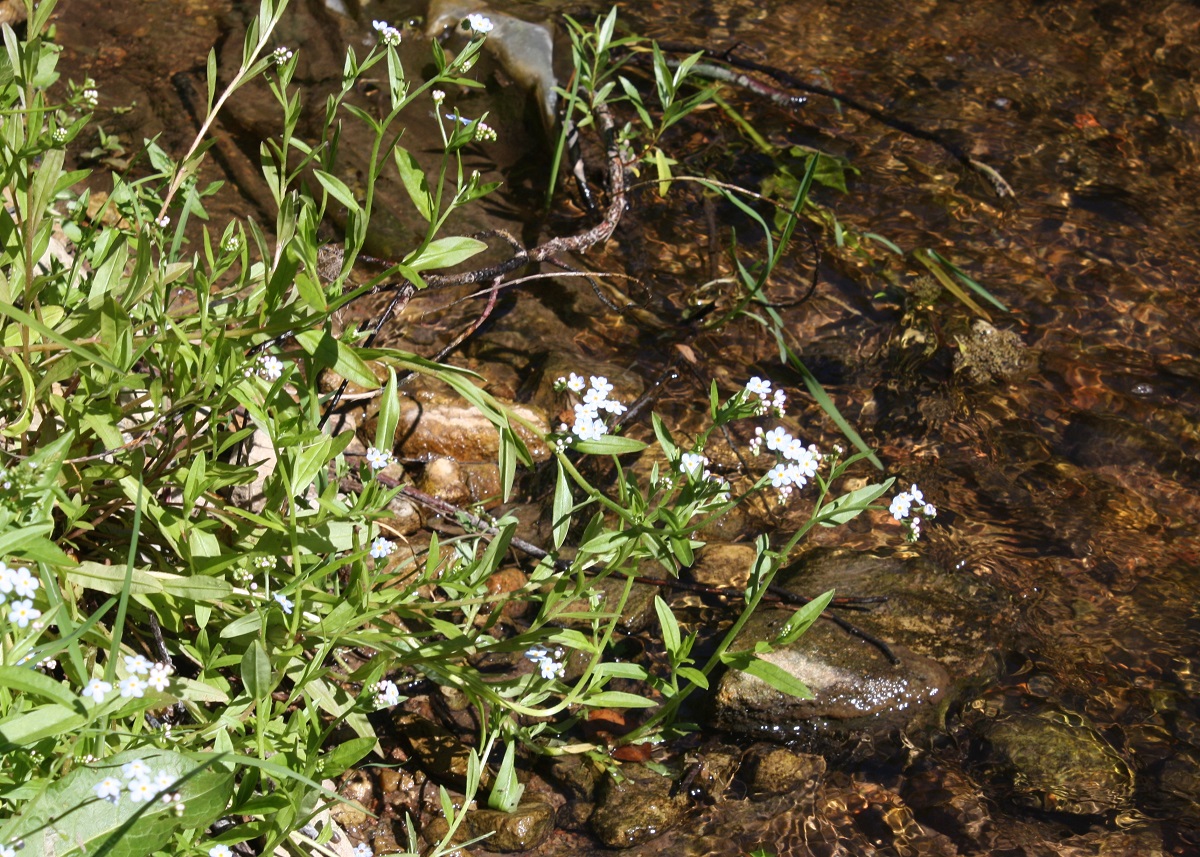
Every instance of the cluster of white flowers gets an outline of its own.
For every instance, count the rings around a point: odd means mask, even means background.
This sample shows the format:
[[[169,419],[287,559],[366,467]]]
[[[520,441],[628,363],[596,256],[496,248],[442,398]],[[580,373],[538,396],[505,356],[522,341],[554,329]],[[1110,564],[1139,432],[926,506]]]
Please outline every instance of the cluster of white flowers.
[[[756,436],[750,443],[751,451],[756,455],[760,453],[762,444],[782,458],[768,471],[767,476],[772,486],[779,491],[779,502],[785,502],[795,489],[803,488],[810,479],[814,477],[822,456],[818,448],[814,445],[805,446],[802,441],[794,437],[780,426],[764,433],[761,427],[756,429]]]
[[[552,652],[541,646],[534,646],[525,653],[525,657],[534,662],[538,666],[541,677],[548,680],[564,677],[565,667],[561,660],[563,653],[562,648],[557,648]]]
[[[373,471],[383,469],[393,462],[393,457],[391,452],[373,447],[369,447],[366,452],[365,457],[367,462]]]
[[[498,138],[496,131],[484,122],[480,121],[476,127],[475,134],[475,139],[479,141],[495,142]]]
[[[474,36],[483,36],[494,30],[494,25],[490,18],[482,14],[476,13],[470,13],[464,20],[462,24],[463,28],[467,30]]]
[[[24,840],[16,840],[9,844],[0,844],[0,857],[16,857],[17,851],[23,849],[24,845]]]
[[[755,376],[745,385],[745,391],[747,395],[757,396],[759,400],[756,411],[760,415],[765,415],[769,410],[773,410],[776,416],[782,417],[787,403],[786,393],[781,389],[777,389],[772,393],[771,381]]]
[[[925,501],[923,494],[916,484],[912,484],[908,492],[902,492],[894,497],[888,510],[896,520],[903,523],[906,529],[907,538],[911,541],[915,541],[920,536],[920,526],[922,519],[919,514],[914,514],[914,509],[927,518],[936,518],[937,511],[934,505]]]
[[[56,127],[52,133],[52,139],[54,143],[59,145],[63,144],[67,141],[68,131],[65,127]]]
[[[168,215],[164,214],[156,220],[157,225],[162,229],[166,229],[170,225],[171,219]]]
[[[82,100],[87,107],[94,108],[98,106],[98,90],[94,88],[90,87],[84,89],[81,94]]]
[[[433,101],[436,106],[440,106],[445,100],[446,94],[443,90],[437,89],[432,91],[431,96]]]
[[[123,789],[127,789],[131,802],[140,803],[148,801],[159,795],[164,803],[176,803],[175,811],[181,814],[184,808],[180,793],[170,791],[176,782],[175,776],[166,771],[154,772],[143,760],[135,760],[122,765],[122,772],[125,782],[113,776],[105,777],[94,788],[97,797],[115,804],[119,802]]]
[[[122,698],[142,698],[148,687],[160,692],[165,690],[174,671],[171,663],[152,663],[142,655],[126,655],[124,661],[129,675],[118,683],[118,689]],[[97,703],[103,702],[107,694],[113,690],[112,684],[99,678],[93,678],[84,687],[81,692],[82,697],[90,697]]]
[[[627,409],[625,405],[618,401],[608,398],[614,387],[604,376],[590,376],[590,385],[586,389],[583,377],[571,372],[569,377],[560,377],[557,381],[556,388],[569,390],[575,393],[582,393],[582,402],[574,405],[574,425],[568,428],[564,423],[558,430],[563,433],[571,432],[579,441],[596,440],[608,433],[608,427],[600,417],[600,411],[616,415],[624,413]]]
[[[371,557],[375,559],[383,559],[391,555],[394,551],[396,547],[395,543],[380,535],[372,541],[370,551]]]
[[[379,35],[380,39],[384,44],[395,47],[400,45],[402,38],[400,30],[390,25],[386,21],[380,20],[374,20],[372,26]]]
[[[261,354],[258,359],[258,366],[257,373],[268,381],[273,382],[277,380],[281,377],[283,371],[284,365],[279,359],[272,355],[266,354]]]
[[[240,250],[241,245],[240,238],[237,234],[232,234],[225,242],[223,246],[224,251],[228,253],[234,253]]]
[[[372,690],[377,708],[393,707],[401,702],[401,696],[398,688],[395,683],[389,680],[383,680],[374,685]]]
[[[33,607],[33,599],[40,584],[39,580],[31,574],[27,567],[12,568],[0,561],[0,604],[5,604],[10,596],[17,596],[8,606],[7,620],[23,629],[32,623],[38,628],[37,620],[42,616],[41,611]]]
[[[279,46],[272,52],[271,59],[277,66],[282,66],[292,59],[294,52],[285,46]]]

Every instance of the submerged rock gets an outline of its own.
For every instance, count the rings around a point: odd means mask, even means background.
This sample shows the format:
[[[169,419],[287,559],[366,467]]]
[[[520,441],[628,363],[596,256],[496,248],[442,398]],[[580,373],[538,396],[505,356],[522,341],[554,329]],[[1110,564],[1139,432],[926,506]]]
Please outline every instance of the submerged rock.
[[[954,370],[956,374],[965,373],[972,383],[982,384],[997,380],[1006,380],[1032,370],[1036,365],[1036,358],[1017,334],[1010,330],[1001,330],[982,320],[976,320],[970,333],[965,336],[956,336],[959,350],[954,359]]]
[[[589,820],[592,831],[603,844],[611,848],[628,848],[651,840],[678,824],[687,808],[687,798],[682,795],[672,795],[673,781],[639,765],[622,765],[619,779],[611,773],[602,780],[597,790],[597,804]]]
[[[538,846],[548,835],[552,829],[555,815],[553,807],[535,800],[518,805],[511,813],[488,809],[469,810],[454,838],[455,843],[486,836],[480,846],[490,851],[510,853],[529,850]],[[449,828],[445,818],[436,818],[425,826],[424,835],[429,842],[442,840]]]
[[[781,573],[778,586],[811,597],[833,587],[840,596],[886,596],[887,602],[867,612],[842,613],[850,623],[888,643],[900,663],[892,665],[879,648],[827,621],[819,620],[800,640],[763,657],[805,683],[813,694],[812,700],[793,697],[744,672],[731,670],[722,678],[714,702],[715,723],[723,728],[797,743],[806,750],[837,755],[862,756],[884,751],[902,731],[908,734],[936,723],[939,709],[955,695],[993,672],[992,653],[1005,634],[1003,601],[971,575],[946,573],[924,559],[818,548]],[[794,609],[763,610],[748,622],[734,648],[743,649],[774,637]]]
[[[1084,717],[1054,709],[1048,709],[1035,713],[1019,712],[1002,714],[994,718],[978,718],[967,721],[971,729],[982,738],[989,757],[988,764],[994,774],[1001,776],[1013,802],[1029,808],[1080,815],[1095,815],[1129,808],[1134,790],[1134,772],[1124,758]]]

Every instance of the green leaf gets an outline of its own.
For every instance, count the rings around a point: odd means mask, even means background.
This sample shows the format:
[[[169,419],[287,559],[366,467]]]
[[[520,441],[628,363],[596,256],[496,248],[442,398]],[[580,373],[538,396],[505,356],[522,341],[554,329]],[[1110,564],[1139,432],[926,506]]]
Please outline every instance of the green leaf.
[[[823,526],[834,526],[846,523],[856,517],[875,500],[889,490],[895,480],[893,476],[881,483],[867,485],[843,495],[828,503],[820,509],[816,517]]]
[[[570,483],[562,463],[558,462],[555,494],[553,499],[552,520],[553,545],[556,550],[562,546],[568,534],[571,523],[571,512],[573,508],[573,501]]]
[[[518,781],[515,769],[515,761],[516,741],[509,741],[489,795],[488,804],[489,808],[505,812],[511,812],[516,808],[526,787]]]
[[[274,680],[269,655],[260,641],[255,639],[247,651],[241,665],[241,674],[244,686],[252,699],[263,700],[274,688]]]
[[[80,714],[87,715],[87,710],[79,696],[59,682],[31,668],[12,666],[0,666],[0,686],[13,690],[17,690],[40,697],[48,701],[57,703]]]
[[[669,431],[657,413],[652,413],[652,423],[655,434],[661,448],[669,461],[676,461],[679,457],[678,450],[671,437]]]
[[[325,171],[317,169],[313,171],[318,181],[327,192],[343,205],[351,212],[360,211],[361,207],[348,187],[337,177]]]
[[[414,156],[402,147],[397,145],[393,153],[398,172],[408,194],[416,209],[427,222],[431,222],[434,217],[433,198],[424,172]]]
[[[669,605],[659,596],[655,594],[654,605],[662,631],[664,645],[668,653],[675,657],[680,648],[681,637],[678,623]]]
[[[709,689],[709,682],[707,677],[699,670],[693,667],[679,667],[676,671],[677,676],[704,690]]]
[[[381,395],[375,433],[374,444],[377,449],[389,451],[395,447],[395,436],[398,423],[399,411],[399,405],[397,391],[397,380],[394,368],[387,365],[388,378]]]
[[[589,706],[596,707],[619,708],[650,708],[656,706],[658,702],[635,694],[617,691],[604,691],[599,693],[588,696],[585,700]]]
[[[443,238],[434,240],[416,258],[404,260],[406,265],[416,272],[433,269],[449,267],[462,263],[486,249],[487,244],[472,238],[460,236]]]
[[[161,849],[177,830],[204,829],[224,812],[233,794],[233,773],[212,769],[208,764],[181,753],[144,747],[113,756],[85,767],[77,766],[22,809],[8,835],[10,840],[25,839],[22,857],[58,857],[69,854],[106,855],[110,857],[143,857]],[[94,789],[107,776],[122,779],[121,766],[136,759],[144,762],[155,772],[164,772],[176,779],[169,791],[181,793],[182,813],[177,816],[173,804],[156,799],[136,804],[124,792],[115,805],[97,797]]]
[[[618,455],[643,451],[648,444],[637,440],[616,435],[605,435],[596,440],[578,441],[571,445],[573,449],[590,454],[605,454]]]
[[[792,643],[805,633],[826,608],[834,596],[835,590],[831,589],[813,599],[796,611],[786,622],[772,642],[772,646],[782,646]]]
[[[368,390],[378,389],[379,384],[374,375],[352,347],[336,339],[328,331],[309,330],[296,333],[295,339],[307,353],[311,355],[321,368],[329,368],[342,377]]]
[[[322,774],[326,777],[336,777],[368,755],[375,746],[376,739],[372,737],[357,737],[342,742],[332,749],[323,759]]]
[[[49,736],[72,733],[88,721],[89,716],[78,712],[74,703],[69,707],[55,703],[39,707],[0,722],[0,748],[7,752],[15,749],[27,747]]]
[[[788,695],[804,699],[812,699],[813,695],[803,682],[777,665],[758,657],[753,657],[742,671],[761,679],[766,682],[773,688]]]

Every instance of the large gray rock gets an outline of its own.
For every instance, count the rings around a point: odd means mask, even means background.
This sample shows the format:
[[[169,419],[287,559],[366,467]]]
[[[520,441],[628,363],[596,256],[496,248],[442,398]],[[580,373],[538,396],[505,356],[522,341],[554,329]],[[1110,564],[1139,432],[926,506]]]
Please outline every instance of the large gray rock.
[[[779,576],[780,587],[810,597],[832,588],[841,596],[884,595],[888,602],[868,612],[841,612],[850,623],[888,643],[900,663],[892,664],[878,647],[825,620],[819,620],[801,639],[762,657],[806,684],[814,698],[802,699],[777,691],[760,678],[732,669],[722,677],[714,701],[714,720],[719,727],[797,743],[804,749],[827,754],[859,756],[887,750],[902,733],[909,734],[937,723],[939,711],[952,695],[982,679],[992,670],[992,652],[1003,635],[1003,602],[973,577],[944,572],[926,560],[840,550],[814,550]],[[749,621],[734,648],[749,649],[758,641],[772,639],[795,609],[764,609]]]

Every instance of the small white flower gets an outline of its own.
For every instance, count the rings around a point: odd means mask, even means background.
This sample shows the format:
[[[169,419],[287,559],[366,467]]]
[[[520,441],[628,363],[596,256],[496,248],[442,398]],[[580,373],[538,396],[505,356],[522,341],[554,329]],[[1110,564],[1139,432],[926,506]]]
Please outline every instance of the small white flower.
[[[381,20],[373,20],[373,27],[379,35],[381,41],[390,46],[394,47],[399,45],[402,40],[402,34],[398,29]]]
[[[582,397],[584,403],[593,405],[598,408],[601,404],[607,400],[607,393],[599,390],[593,387],[586,390]]]
[[[478,13],[472,13],[467,16],[464,23],[467,29],[474,35],[485,35],[493,30],[494,26],[493,22],[486,16]]]
[[[812,446],[796,450],[791,456],[785,453],[797,470],[807,478],[814,477],[819,463],[819,459],[818,455],[814,453]]]
[[[274,560],[266,556],[254,557],[253,563],[255,567],[261,570],[269,569],[274,567]]]
[[[259,374],[267,380],[273,382],[277,380],[281,377],[283,370],[283,363],[273,355],[264,354],[259,356],[258,360],[259,366],[258,370]]]
[[[476,141],[482,141],[495,142],[498,138],[496,131],[485,122],[481,121],[476,125],[475,136]]]
[[[567,389],[577,393],[583,391],[586,385],[583,377],[571,372],[566,382]]]
[[[931,504],[927,503],[922,507],[923,514],[927,517],[932,518],[936,517],[937,513],[936,507]]]
[[[556,678],[561,678],[565,673],[565,665],[549,658],[539,661],[539,670],[542,678],[549,680]]]
[[[540,646],[534,646],[527,650],[524,656],[528,659],[536,663],[550,657],[549,651],[545,648],[539,645]]]
[[[122,789],[122,785],[120,781],[112,777],[106,777],[94,787],[97,797],[115,804],[119,801],[119,797]]]
[[[365,843],[360,843],[354,847],[353,857],[374,857],[374,852],[370,846]]]
[[[80,693],[84,697],[91,697],[97,703],[103,702],[104,698],[113,688],[110,683],[97,678],[92,678]]]
[[[129,673],[136,675],[146,675],[151,671],[152,665],[143,655],[138,654],[134,656],[126,655],[124,658],[126,668]]]
[[[125,778],[130,779],[148,779],[151,773],[149,766],[142,760],[135,760],[125,763],[122,767],[122,773]]]
[[[745,388],[747,393],[764,398],[770,395],[771,387],[771,382],[754,375],[747,384]]]
[[[685,453],[681,456],[679,468],[682,473],[692,478],[700,476],[708,463],[708,459],[701,454],[693,453]]]
[[[400,703],[401,697],[398,688],[395,683],[389,680],[385,680],[378,683],[375,687],[375,695],[377,707],[391,707]]]
[[[85,105],[91,108],[95,108],[98,104],[98,91],[94,88],[87,88],[82,91],[81,96]]]
[[[120,695],[124,698],[134,697],[139,698],[143,697],[147,685],[135,676],[131,676],[119,682],[118,686],[120,691]]]
[[[130,795],[130,799],[135,803],[141,803],[149,800],[155,795],[155,789],[149,780],[144,778],[139,778],[130,781],[127,785]]]
[[[607,399],[599,404],[599,407],[607,412],[616,415],[620,415],[629,409],[622,403],[611,399]]]
[[[776,389],[773,395],[772,406],[778,417],[783,416],[787,401],[786,393],[781,389]]]
[[[768,449],[774,451],[782,451],[793,438],[786,430],[781,427],[777,427],[766,432],[764,439]]]
[[[32,575],[26,567],[21,567],[10,571],[11,589],[18,596],[26,598],[31,598],[35,597],[35,593],[40,584],[38,579]]]
[[[373,447],[369,447],[366,453],[366,460],[372,470],[379,470],[388,466],[392,460],[392,456],[390,452]]]
[[[290,615],[293,611],[294,606],[292,601],[284,595],[280,593],[275,593],[272,597],[280,606],[284,613]]]
[[[783,488],[791,485],[791,478],[786,466],[782,463],[778,463],[770,469],[766,475],[769,480],[772,487],[777,488]]]
[[[292,59],[293,55],[293,51],[285,46],[279,46],[272,52],[271,59],[277,66],[282,66]]]
[[[922,493],[916,484],[912,484],[908,492],[907,493],[911,499],[913,504],[920,506],[924,504],[924,498]]]
[[[232,857],[232,853],[228,846],[221,844],[217,844],[208,850],[208,857]]]
[[[32,601],[28,599],[13,601],[8,617],[10,622],[15,623],[19,628],[24,628],[36,620],[42,615],[40,610],[33,608]]]
[[[590,376],[590,381],[591,387],[598,391],[606,398],[608,394],[612,392],[613,386],[605,376]]]
[[[894,498],[888,510],[897,521],[901,521],[910,516],[912,502],[912,498],[908,493],[902,492]]]
[[[175,778],[169,771],[159,771],[151,778],[151,782],[157,791],[164,791],[171,788],[175,782]],[[172,795],[165,795],[164,797],[170,798]]]
[[[168,685],[170,672],[167,670],[160,670],[156,664],[154,669],[152,669],[147,680],[148,686],[159,692],[163,692]]]
[[[156,220],[156,222],[160,228],[166,229],[169,225],[171,221],[169,216],[164,214]]]
[[[388,557],[395,549],[395,543],[382,536],[380,536],[373,540],[370,550],[370,555],[375,559],[382,559]]]
[[[432,90],[431,96],[436,106],[440,106],[444,102],[446,95],[444,91],[439,89]]]

